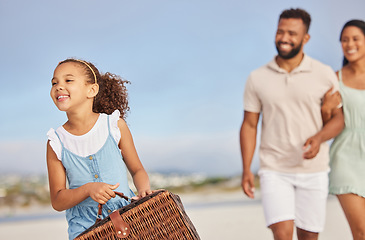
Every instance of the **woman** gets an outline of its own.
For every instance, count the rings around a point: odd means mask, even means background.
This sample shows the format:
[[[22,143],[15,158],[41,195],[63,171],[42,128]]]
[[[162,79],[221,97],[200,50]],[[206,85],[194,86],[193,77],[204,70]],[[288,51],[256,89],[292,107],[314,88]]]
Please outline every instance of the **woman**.
[[[330,185],[329,192],[337,196],[349,223],[354,240],[365,240],[365,106],[365,22],[361,20],[351,20],[345,24],[341,32],[340,39],[344,56],[343,67],[337,73],[339,80],[342,101],[345,120],[345,127],[341,134],[336,137],[331,147],[330,153],[331,159]],[[324,122],[329,119],[331,112],[340,102],[340,97],[336,94],[326,93],[322,109],[322,113]]]

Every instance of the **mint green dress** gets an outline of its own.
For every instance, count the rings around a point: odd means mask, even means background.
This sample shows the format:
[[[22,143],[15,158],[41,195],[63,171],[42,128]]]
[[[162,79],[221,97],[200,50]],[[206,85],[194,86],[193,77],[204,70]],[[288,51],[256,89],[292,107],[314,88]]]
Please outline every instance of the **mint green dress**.
[[[331,171],[329,175],[330,183],[329,192],[336,195],[350,193],[356,194],[365,198],[365,90],[356,89],[345,86],[342,80],[342,73],[340,69],[339,74],[339,79],[340,91],[343,103],[343,107],[345,122],[345,128],[335,139],[330,148],[330,163]]]

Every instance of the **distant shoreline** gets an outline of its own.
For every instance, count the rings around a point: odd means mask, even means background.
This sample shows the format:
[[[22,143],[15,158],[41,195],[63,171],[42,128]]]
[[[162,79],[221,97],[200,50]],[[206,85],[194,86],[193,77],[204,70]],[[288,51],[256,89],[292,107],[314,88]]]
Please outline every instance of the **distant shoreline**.
[[[184,193],[178,193],[184,206],[187,211],[192,210],[220,207],[230,207],[252,205],[256,205],[261,203],[259,198],[252,200],[246,198],[240,191],[224,192],[218,191],[214,193],[205,192],[204,190],[200,192]],[[36,220],[42,220],[60,218],[65,218],[65,211],[61,212],[57,212],[49,205],[37,205],[32,207],[19,207],[14,211],[12,211],[12,208],[6,207],[0,208],[0,224],[5,223],[12,222],[16,222]],[[216,197],[218,192],[220,197]]]

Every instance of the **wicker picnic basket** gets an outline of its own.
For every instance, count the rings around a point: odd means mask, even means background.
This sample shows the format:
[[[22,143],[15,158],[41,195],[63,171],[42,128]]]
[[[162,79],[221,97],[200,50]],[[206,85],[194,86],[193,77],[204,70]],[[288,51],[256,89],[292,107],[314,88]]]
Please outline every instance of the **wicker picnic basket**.
[[[159,190],[151,194],[117,210],[112,213],[107,217],[97,222],[74,239],[77,240],[118,240],[122,239],[155,240],[171,239],[178,240],[200,240],[199,235],[185,211],[179,196],[172,193],[166,190]],[[99,205],[99,215],[101,212],[102,205]]]

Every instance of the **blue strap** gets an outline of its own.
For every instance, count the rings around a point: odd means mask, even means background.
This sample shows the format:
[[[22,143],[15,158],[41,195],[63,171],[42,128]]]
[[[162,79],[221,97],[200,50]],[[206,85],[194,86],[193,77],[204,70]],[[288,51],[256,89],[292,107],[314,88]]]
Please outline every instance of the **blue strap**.
[[[64,146],[57,132],[55,131],[57,130],[54,131],[60,142],[63,150]]]
[[[107,117],[108,129],[109,135],[111,135],[110,126],[109,115],[107,115]]]
[[[111,116],[107,115],[108,128],[109,136],[116,146],[119,148],[118,144],[114,138],[111,133],[111,128],[109,118]]]

